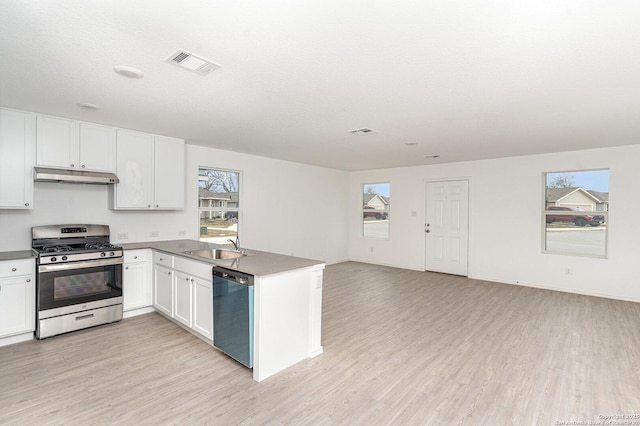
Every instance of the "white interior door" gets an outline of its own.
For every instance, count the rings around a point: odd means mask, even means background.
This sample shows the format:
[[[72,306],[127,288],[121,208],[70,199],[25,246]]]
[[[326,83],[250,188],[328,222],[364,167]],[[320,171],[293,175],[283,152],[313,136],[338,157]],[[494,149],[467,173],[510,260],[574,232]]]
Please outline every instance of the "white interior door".
[[[468,276],[468,255],[469,185],[468,180],[455,180],[452,181],[426,182],[426,211],[425,226],[426,256],[425,269],[431,271]]]

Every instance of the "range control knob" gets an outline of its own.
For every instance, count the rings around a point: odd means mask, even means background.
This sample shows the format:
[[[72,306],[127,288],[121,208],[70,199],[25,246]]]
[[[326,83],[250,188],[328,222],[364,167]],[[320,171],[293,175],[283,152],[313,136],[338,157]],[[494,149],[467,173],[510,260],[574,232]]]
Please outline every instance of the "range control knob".
[[[65,261],[69,258],[66,256],[62,256],[61,260],[64,261]]]
[[[51,262],[56,262],[57,260],[57,258],[56,257],[52,257],[50,258]]]
[[[106,255],[105,251],[104,253],[103,251],[100,255],[100,257],[105,257]]]
[[[115,253],[114,252],[110,252],[109,255],[110,256],[115,256]]]

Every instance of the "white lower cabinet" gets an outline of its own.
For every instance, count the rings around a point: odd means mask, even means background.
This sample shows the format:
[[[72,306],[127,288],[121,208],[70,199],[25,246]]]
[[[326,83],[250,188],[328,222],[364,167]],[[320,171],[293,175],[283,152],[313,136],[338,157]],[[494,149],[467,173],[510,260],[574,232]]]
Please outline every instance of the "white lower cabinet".
[[[193,330],[204,336],[209,340],[213,340],[213,317],[212,278],[207,278],[193,277],[193,310],[192,314],[193,318],[193,322],[192,326]]]
[[[126,250],[124,253],[123,278],[123,309],[125,313],[143,308],[148,308],[153,305],[151,274],[151,250],[145,249],[139,250]]]
[[[172,257],[170,262],[168,256],[154,253],[154,306],[157,310],[170,317],[176,322],[188,328],[208,341],[213,341],[213,319],[212,280],[211,275],[212,265],[207,263],[195,261],[178,256]]]
[[[153,281],[154,289],[154,308],[159,311],[172,318],[174,317],[173,299],[174,289],[173,291],[174,283],[174,271],[166,267],[160,265],[154,264],[153,269],[153,273],[154,277]]]
[[[187,274],[177,271],[175,273],[175,313],[174,317],[177,321],[190,328],[192,327],[192,281],[192,277]]]
[[[0,261],[0,346],[21,341],[32,339],[35,328],[35,263],[32,258],[12,261]]]

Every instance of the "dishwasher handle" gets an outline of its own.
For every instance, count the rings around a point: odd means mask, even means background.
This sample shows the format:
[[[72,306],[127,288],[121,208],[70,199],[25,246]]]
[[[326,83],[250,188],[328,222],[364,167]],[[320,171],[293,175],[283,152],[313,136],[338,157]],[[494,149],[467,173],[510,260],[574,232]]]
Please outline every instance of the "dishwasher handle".
[[[225,280],[233,282],[245,286],[253,286],[254,276],[238,271],[228,269],[220,267],[213,267],[213,271],[214,283],[216,277]]]

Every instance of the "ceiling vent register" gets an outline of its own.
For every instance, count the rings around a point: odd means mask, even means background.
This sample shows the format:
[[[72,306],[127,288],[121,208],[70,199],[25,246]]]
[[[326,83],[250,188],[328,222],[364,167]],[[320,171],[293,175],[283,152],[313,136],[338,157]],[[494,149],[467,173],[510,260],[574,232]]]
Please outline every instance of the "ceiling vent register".
[[[181,49],[178,49],[165,60],[165,62],[181,67],[201,75],[207,75],[213,71],[221,67],[222,66],[209,60]]]
[[[358,128],[360,129],[356,129],[349,131],[349,132],[355,135],[361,136],[366,135],[377,133],[378,132],[374,130],[369,128]]]

